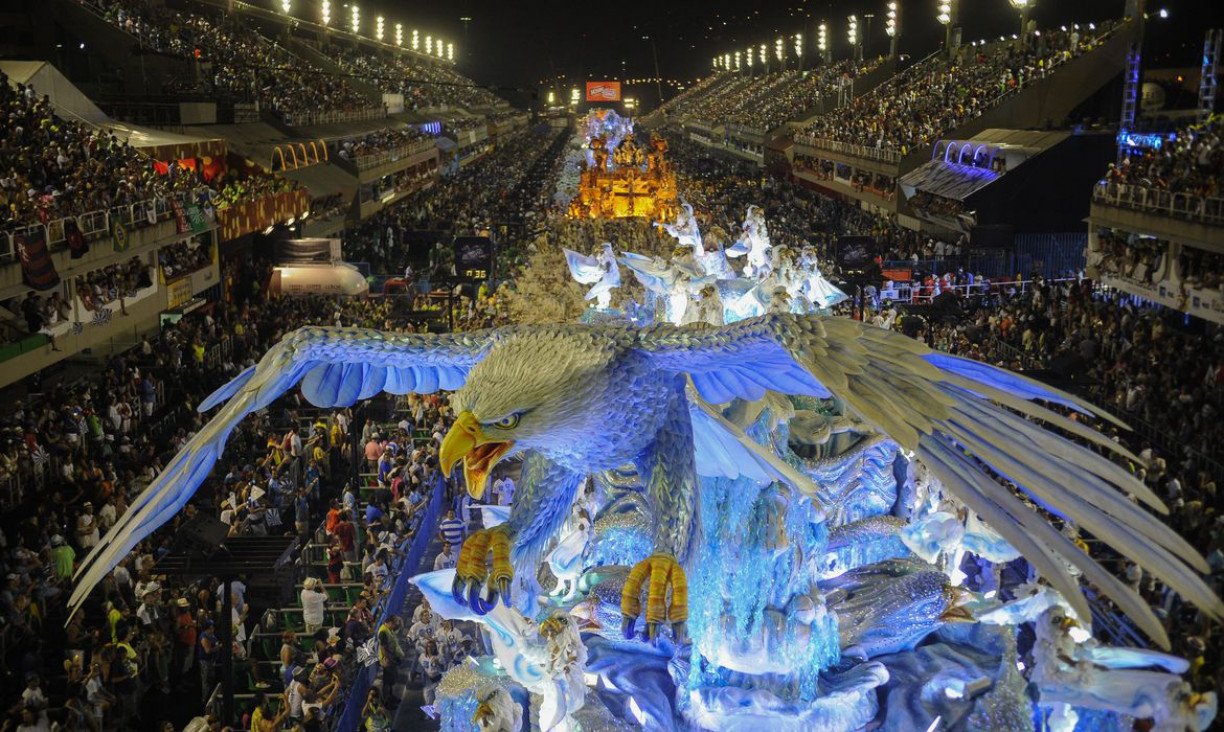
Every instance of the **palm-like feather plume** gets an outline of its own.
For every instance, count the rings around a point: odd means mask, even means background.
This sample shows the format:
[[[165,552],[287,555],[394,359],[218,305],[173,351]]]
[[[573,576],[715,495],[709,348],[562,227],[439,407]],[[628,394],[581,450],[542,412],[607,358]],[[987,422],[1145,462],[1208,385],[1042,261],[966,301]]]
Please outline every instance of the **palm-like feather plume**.
[[[1170,528],[1126,499],[1119,490],[1131,493],[1163,513],[1168,510],[1146,486],[1109,460],[1026,419],[1041,420],[1130,459],[1135,457],[1113,441],[1030,400],[1041,399],[1116,423],[1115,419],[1068,394],[1009,371],[933,351],[914,339],[845,319],[770,315],[722,328],[655,326],[640,340],[659,368],[689,375],[701,396],[712,402],[757,398],[763,386],[782,392],[833,396],[929,466],[949,489],[1025,555],[1086,619],[1091,615],[1067,564],[1080,568],[1087,579],[1101,587],[1152,638],[1167,649],[1168,637],[1146,603],[1074,544],[984,468],[1011,479],[1039,505],[1081,526],[1132,559],[1213,617],[1224,617],[1224,605],[1196,573],[1208,571],[1204,558]]]

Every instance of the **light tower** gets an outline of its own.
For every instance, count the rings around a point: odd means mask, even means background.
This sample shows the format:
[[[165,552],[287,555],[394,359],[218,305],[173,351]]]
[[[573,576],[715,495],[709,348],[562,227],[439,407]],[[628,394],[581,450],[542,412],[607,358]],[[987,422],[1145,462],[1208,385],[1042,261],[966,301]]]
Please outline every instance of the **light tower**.
[[[803,67],[803,60],[804,50],[803,37],[802,33],[796,33],[794,37],[794,50],[797,61],[798,68],[802,71]]]
[[[822,21],[818,26],[817,47],[824,62],[827,63],[830,61],[829,49],[827,37],[827,23]]]
[[[945,41],[945,48],[950,58],[953,54],[955,49],[956,25],[958,21],[958,0],[937,0],[937,21],[944,25],[946,30]]]
[[[853,60],[862,60],[860,38],[858,30],[858,17],[853,14],[848,16],[847,39],[851,47],[851,55]]]
[[[420,47],[420,37],[418,29],[413,29],[411,36],[411,47],[413,51],[419,51]]]
[[[329,26],[331,19],[331,5],[330,0],[322,0],[321,7],[321,23],[324,27]]]
[[[1009,0],[1011,6],[1019,12],[1020,24],[1019,34],[1022,46],[1027,44],[1027,29],[1029,13],[1031,8],[1034,3],[1033,0]]]
[[[781,36],[775,40],[775,56],[779,64],[779,69],[780,71],[785,69],[785,44],[783,38]]]
[[[900,19],[899,4],[898,0],[890,0],[886,5],[886,25],[885,30],[890,39],[890,48],[889,52],[890,58],[897,58],[898,44],[900,36]]]
[[[358,35],[360,28],[360,12],[359,8],[355,3],[351,7],[350,25],[351,31],[354,35]]]
[[[375,38],[380,42],[384,40],[385,20],[382,15],[376,17],[375,30]]]
[[[749,46],[746,51],[746,63],[750,73],[754,65],[755,51],[753,47]]]
[[[764,72],[768,73],[769,69],[767,44],[761,43],[758,48],[758,58],[763,67]]]

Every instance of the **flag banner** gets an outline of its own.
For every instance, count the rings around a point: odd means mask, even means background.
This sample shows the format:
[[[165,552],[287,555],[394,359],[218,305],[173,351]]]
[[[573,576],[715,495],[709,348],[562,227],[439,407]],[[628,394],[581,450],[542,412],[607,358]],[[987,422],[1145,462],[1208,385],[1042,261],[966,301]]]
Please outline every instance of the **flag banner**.
[[[89,245],[79,227],[75,218],[70,217],[65,220],[64,225],[65,240],[70,251],[71,258],[76,259],[85,255],[89,250]]]
[[[171,204],[176,222],[176,232],[181,234],[188,232],[188,225],[182,204],[176,199],[172,199]]]
[[[200,206],[193,204],[189,204],[186,208],[186,213],[191,232],[201,232],[208,229],[209,223]]]
[[[42,234],[32,241],[28,240],[24,235],[18,234],[15,238],[15,244],[20,258],[24,283],[28,286],[38,290],[48,290],[59,284],[60,279],[46,245],[45,238]]]
[[[112,221],[112,236],[115,252],[122,252],[126,251],[129,245],[128,234],[126,228],[117,218]]]
[[[109,308],[103,307],[95,311],[93,317],[92,324],[96,326],[103,326],[109,323],[112,315],[112,311]]]

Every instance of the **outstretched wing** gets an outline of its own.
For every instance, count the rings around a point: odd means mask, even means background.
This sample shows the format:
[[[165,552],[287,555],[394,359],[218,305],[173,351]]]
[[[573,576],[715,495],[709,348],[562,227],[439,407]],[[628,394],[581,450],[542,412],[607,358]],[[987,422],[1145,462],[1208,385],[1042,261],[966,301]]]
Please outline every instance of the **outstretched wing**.
[[[661,266],[650,257],[630,252],[625,252],[618,258],[619,262],[632,271],[639,283],[648,290],[658,293],[666,292],[670,287],[670,282],[674,277],[669,268]]]
[[[74,613],[93,588],[136,544],[174,516],[185,505],[210,472],[224,448],[227,438],[245,416],[265,407],[301,381],[302,394],[313,404],[321,407],[346,406],[384,391],[396,394],[412,392],[425,393],[461,387],[471,366],[481,359],[498,331],[490,330],[445,335],[383,332],[369,329],[305,327],[290,333],[258,362],[212,394],[199,405],[200,412],[224,405],[148,486],[85,559],[77,573],[77,583],[69,603]]]
[[[595,257],[587,256],[575,251],[562,248],[571,274],[575,280],[582,284],[594,284],[600,281],[604,274],[604,268]]]
[[[1107,458],[1040,426],[1039,421],[1085,440],[1095,446],[1138,462],[1129,451],[1092,429],[1031,400],[1040,400],[1117,423],[1115,419],[1062,392],[1001,368],[929,350],[924,344],[895,332],[865,326],[849,319],[777,314],[751,319],[723,328],[660,325],[641,331],[638,347],[662,369],[689,375],[702,397],[713,403],[759,398],[766,390],[836,399],[927,465],[945,486],[1021,552],[1085,619],[1091,614],[1067,563],[1077,566],[1153,639],[1168,649],[1167,633],[1143,600],[1052,526],[1041,510],[1073,522],[1134,561],[1216,619],[1224,615],[1224,605],[1197,574],[1210,570],[1199,552],[1156,517],[1126,499],[1125,490],[1164,514],[1168,510],[1146,486]],[[992,476],[992,472],[1020,486],[1017,493]]]

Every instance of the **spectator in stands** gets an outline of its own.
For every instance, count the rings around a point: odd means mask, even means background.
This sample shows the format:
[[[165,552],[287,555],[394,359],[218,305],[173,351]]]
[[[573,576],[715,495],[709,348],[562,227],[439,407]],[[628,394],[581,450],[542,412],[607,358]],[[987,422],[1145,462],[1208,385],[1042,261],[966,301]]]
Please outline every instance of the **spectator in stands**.
[[[382,698],[384,705],[390,708],[395,708],[397,700],[394,693],[394,688],[398,675],[400,665],[405,657],[400,641],[399,632],[402,622],[400,616],[393,614],[379,626],[377,634],[378,638],[379,660],[382,672]]]
[[[325,621],[325,609],[328,596],[320,580],[316,577],[308,577],[300,594],[301,603],[303,610],[303,620],[305,627],[305,635],[313,637],[317,637]]]
[[[446,511],[445,517],[439,524],[439,536],[443,543],[447,545],[453,550],[457,551],[463,540],[466,534],[466,525],[456,517],[454,508],[451,508]]]
[[[457,564],[457,554],[450,543],[443,542],[441,550],[435,559],[433,565],[434,571],[455,568]]]

